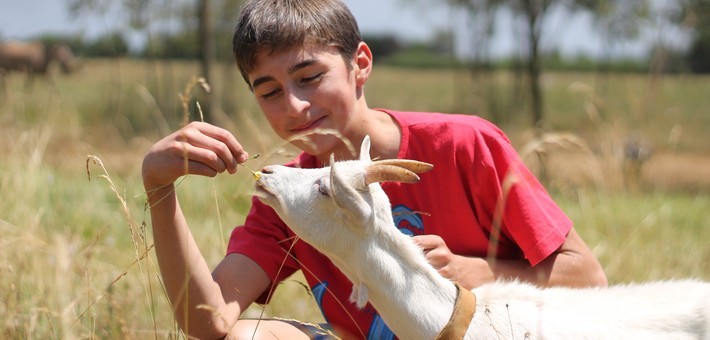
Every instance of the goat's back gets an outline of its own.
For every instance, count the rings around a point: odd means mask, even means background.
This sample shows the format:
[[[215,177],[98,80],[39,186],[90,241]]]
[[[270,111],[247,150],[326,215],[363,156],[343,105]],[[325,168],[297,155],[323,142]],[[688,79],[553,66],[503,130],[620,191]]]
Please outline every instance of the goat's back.
[[[596,288],[576,289],[560,287],[541,289],[522,283],[507,283],[497,282],[474,289],[478,298],[478,311],[474,318],[480,318],[477,327],[497,328],[497,332],[511,334],[516,338],[569,339],[587,338],[596,339],[710,339],[710,283],[691,280],[677,281],[663,281],[613,286],[606,288]],[[530,312],[531,303],[537,306],[536,311]],[[535,329],[523,329],[528,326]]]

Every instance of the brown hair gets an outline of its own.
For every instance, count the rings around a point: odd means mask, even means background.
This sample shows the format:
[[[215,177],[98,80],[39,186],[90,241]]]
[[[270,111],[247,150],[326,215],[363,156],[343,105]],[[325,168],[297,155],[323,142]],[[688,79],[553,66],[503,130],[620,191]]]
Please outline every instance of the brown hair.
[[[339,0],[248,0],[242,8],[233,37],[233,52],[238,68],[245,80],[249,85],[248,74],[255,66],[256,55],[263,49],[271,52],[282,51],[311,42],[325,46],[332,46],[337,48],[346,61],[351,61],[358,46],[362,40],[357,23],[349,9]]]

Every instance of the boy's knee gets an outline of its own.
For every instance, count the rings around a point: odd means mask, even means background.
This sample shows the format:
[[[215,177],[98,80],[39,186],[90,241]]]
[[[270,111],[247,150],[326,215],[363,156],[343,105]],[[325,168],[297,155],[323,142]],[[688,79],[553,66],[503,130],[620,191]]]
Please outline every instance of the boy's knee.
[[[245,319],[243,320],[238,320],[225,339],[235,340],[250,339],[309,339],[311,338],[298,327],[290,323],[278,320],[259,320]]]

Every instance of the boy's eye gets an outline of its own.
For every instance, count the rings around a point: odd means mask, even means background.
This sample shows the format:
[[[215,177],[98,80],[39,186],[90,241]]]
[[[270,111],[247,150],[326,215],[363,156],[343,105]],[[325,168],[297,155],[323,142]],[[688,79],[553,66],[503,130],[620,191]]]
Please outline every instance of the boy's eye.
[[[275,97],[280,91],[279,89],[275,89],[261,95],[261,97],[265,99],[269,99]]]
[[[318,81],[322,77],[323,73],[321,72],[320,72],[316,74],[308,77],[303,78],[302,81],[304,83],[312,83]]]

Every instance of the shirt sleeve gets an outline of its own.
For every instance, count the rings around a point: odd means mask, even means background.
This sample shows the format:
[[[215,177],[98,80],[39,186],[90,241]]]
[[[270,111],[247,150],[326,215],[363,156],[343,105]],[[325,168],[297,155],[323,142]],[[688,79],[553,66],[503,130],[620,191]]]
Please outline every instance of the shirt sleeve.
[[[549,256],[563,244],[572,226],[572,222],[553,200],[545,189],[525,165],[506,137],[496,127],[482,132],[476,139],[474,154],[474,175],[479,186],[478,197],[488,197],[488,202],[483,204],[490,215],[491,229],[500,228],[500,232],[519,246],[526,259],[534,266]]]
[[[288,254],[291,247],[292,233],[272,208],[262,203],[257,198],[252,198],[252,207],[243,226],[238,226],[232,231],[228,245],[227,254],[236,253],[242,254],[250,258],[260,266],[271,280],[271,286],[257,299],[258,303],[267,303],[273,287],[299,269],[298,263]]]

